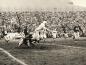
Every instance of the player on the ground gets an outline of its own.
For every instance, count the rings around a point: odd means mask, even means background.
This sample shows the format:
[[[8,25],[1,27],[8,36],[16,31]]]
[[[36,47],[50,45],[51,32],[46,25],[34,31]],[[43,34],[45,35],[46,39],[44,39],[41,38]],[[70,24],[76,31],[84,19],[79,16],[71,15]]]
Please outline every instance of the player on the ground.
[[[27,34],[28,32],[27,33],[27,28],[26,26],[24,30],[25,38],[21,38],[21,41],[20,41],[18,46],[21,46],[23,44],[28,45],[26,46],[31,47],[31,45],[35,45],[32,43],[35,41],[39,42],[40,38],[40,34],[39,33],[41,29],[45,29],[43,30],[47,29],[48,30],[46,27],[47,21],[42,21],[44,22],[40,24],[35,30],[33,34]]]

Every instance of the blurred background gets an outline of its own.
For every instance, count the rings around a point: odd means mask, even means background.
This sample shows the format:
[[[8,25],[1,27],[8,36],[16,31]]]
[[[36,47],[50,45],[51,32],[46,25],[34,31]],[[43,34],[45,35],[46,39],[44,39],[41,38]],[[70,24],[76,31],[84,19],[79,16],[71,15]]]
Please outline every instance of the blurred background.
[[[86,4],[85,6],[86,2],[85,0],[0,0],[0,29],[2,30],[4,27],[4,31],[5,30],[9,32],[17,32],[15,31],[19,28],[22,32],[25,25],[26,25],[28,26],[28,30],[33,31],[34,31],[34,30],[42,21],[47,20],[48,22],[48,28],[53,29],[51,30],[55,29],[59,32],[62,32],[61,25],[64,25],[68,30],[66,31],[70,32],[73,28],[74,25],[81,24],[79,25],[83,28],[81,29],[86,29]]]

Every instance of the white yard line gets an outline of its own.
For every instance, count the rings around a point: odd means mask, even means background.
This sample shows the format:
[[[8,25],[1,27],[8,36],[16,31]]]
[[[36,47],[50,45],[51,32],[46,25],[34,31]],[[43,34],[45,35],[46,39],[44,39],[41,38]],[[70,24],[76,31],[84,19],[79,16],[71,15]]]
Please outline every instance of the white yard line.
[[[0,48],[0,52],[1,50],[3,52],[7,55],[13,60],[21,64],[22,65],[29,65],[20,60],[16,58],[7,51],[2,48]]]

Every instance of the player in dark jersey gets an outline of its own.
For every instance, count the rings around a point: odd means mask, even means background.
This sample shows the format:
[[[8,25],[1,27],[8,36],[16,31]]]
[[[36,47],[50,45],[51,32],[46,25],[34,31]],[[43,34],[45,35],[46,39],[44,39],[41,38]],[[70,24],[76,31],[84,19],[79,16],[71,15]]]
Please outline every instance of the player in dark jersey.
[[[80,32],[84,33],[83,32],[83,31],[79,25],[74,26],[74,30],[73,28],[74,32],[74,38],[72,39],[78,39],[80,36]]]

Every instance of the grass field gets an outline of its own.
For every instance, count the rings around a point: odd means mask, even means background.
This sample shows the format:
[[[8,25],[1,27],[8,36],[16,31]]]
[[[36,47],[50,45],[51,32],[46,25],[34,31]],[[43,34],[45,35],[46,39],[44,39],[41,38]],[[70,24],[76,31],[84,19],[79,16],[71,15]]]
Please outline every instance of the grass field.
[[[35,47],[33,48],[28,48],[24,46],[23,46],[20,48],[17,47],[18,42],[14,42],[16,41],[12,42],[12,41],[8,43],[7,44],[4,40],[0,40],[0,47],[6,50],[10,53],[15,57],[21,60],[27,64],[28,65],[86,65],[86,42],[85,40],[81,41],[75,41],[71,39],[46,39],[45,41],[41,41],[39,44],[35,44]],[[7,55],[0,51],[0,65],[20,65],[20,64],[14,61],[7,56]]]

